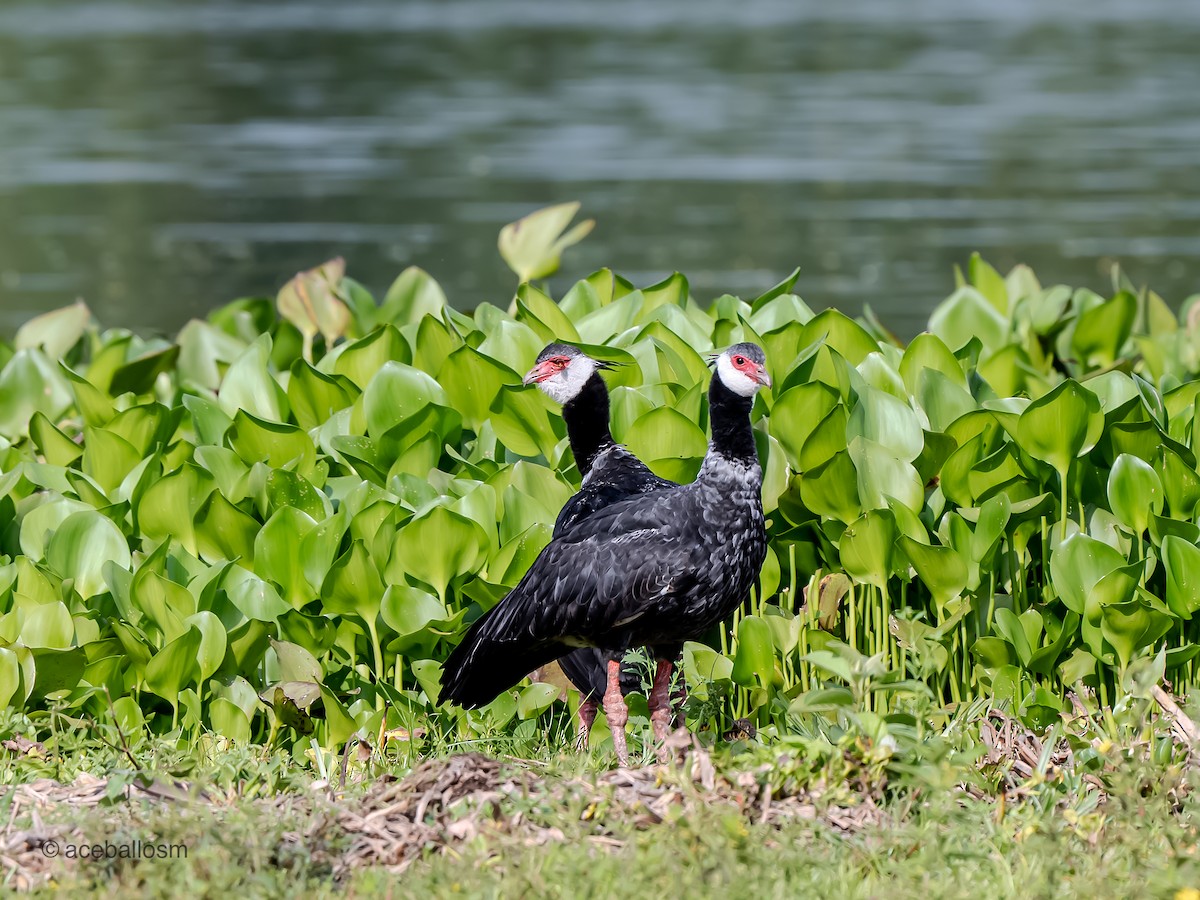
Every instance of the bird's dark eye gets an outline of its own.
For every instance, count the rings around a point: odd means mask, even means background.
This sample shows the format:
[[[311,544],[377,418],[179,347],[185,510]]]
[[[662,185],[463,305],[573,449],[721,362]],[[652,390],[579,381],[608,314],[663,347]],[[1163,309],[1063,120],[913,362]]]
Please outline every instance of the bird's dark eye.
[[[745,365],[746,361],[744,357],[736,356],[733,361],[735,366],[739,366]]]

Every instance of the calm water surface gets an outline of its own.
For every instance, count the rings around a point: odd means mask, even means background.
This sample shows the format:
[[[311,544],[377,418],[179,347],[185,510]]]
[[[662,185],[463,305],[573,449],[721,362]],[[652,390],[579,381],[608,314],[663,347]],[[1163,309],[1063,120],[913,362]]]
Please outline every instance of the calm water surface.
[[[865,302],[902,333],[912,333],[951,286],[951,266],[977,248],[1002,268],[1026,260],[1044,279],[1104,286],[1112,259],[1175,302],[1200,288],[1200,4],[1152,0],[1074,4],[948,0],[820,3],[609,0],[419,0],[412,2],[137,3],[88,1],[0,4],[0,331],[82,295],[105,323],[165,332],[237,295],[270,294],[293,272],[341,253],[358,279],[380,291],[409,262],[433,272],[457,306],[508,301],[513,281],[494,250],[498,227],[538,205],[577,198],[600,226],[568,259],[557,286],[606,264],[643,283],[680,268],[701,298],[729,291],[751,296],[800,265],[800,293],[815,307],[833,304],[856,314]]]

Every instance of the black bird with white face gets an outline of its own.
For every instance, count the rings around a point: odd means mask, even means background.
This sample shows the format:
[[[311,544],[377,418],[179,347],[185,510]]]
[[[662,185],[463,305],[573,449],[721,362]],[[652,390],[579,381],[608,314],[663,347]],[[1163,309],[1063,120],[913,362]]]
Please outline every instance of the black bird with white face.
[[[553,531],[554,538],[595,511],[625,499],[656,490],[676,488],[677,484],[654,475],[637,456],[615,442],[609,427],[609,391],[599,373],[613,364],[596,360],[571,345],[552,343],[543,350],[522,383],[535,385],[563,407],[563,416],[572,452],[583,481],[581,489],[562,507]],[[568,680],[581,692],[576,747],[585,749],[600,700],[607,688],[607,662],[622,659],[623,653],[582,646],[557,660]],[[624,694],[640,689],[641,681],[636,668],[622,667],[621,687]]]
[[[547,545],[516,588],[475,623],[444,665],[442,699],[467,707],[483,706],[530,671],[577,647],[595,647],[612,653],[648,645],[659,661],[649,702],[656,737],[663,740],[671,714],[667,692],[672,663],[683,641],[697,639],[745,601],[761,568],[767,545],[761,497],[762,475],[749,416],[756,391],[770,384],[761,347],[743,342],[717,355],[709,393],[712,440],[696,481],[676,489],[651,492],[606,506],[567,528]],[[620,764],[628,762],[623,729],[628,715],[619,685],[620,663],[610,660],[604,703]]]

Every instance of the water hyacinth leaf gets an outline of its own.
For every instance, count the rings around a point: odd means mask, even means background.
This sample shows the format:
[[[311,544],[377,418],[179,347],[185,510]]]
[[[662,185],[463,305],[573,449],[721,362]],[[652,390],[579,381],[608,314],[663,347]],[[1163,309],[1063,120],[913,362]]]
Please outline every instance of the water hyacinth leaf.
[[[856,436],[883,446],[894,458],[910,462],[916,459],[924,448],[923,433],[916,415],[908,405],[889,394],[872,388],[868,388],[859,395],[858,403],[852,409],[847,424],[847,441],[852,442]]]
[[[884,589],[892,570],[892,550],[898,538],[894,519],[890,511],[876,509],[868,512],[848,525],[841,537],[839,548],[842,563],[851,577],[858,581]]]
[[[233,421],[219,405],[205,398],[189,394],[182,397],[182,405],[190,413],[196,438],[198,444],[223,445],[224,436]]]
[[[1114,364],[1131,332],[1137,312],[1137,299],[1131,292],[1121,291],[1110,300],[1081,313],[1076,322],[1071,339],[1071,345],[1078,358],[1091,369]]]
[[[316,451],[311,438],[297,426],[261,419],[243,410],[238,410],[226,435],[229,445],[248,466],[261,460],[273,468],[290,468],[302,475],[311,475],[316,462]]]
[[[440,694],[441,672],[441,663],[431,659],[421,659],[410,662],[410,669],[431,704],[437,705]]]
[[[312,483],[294,472],[280,469],[272,472],[267,478],[266,485],[268,508],[274,513],[284,508],[292,508],[305,514],[315,521],[325,518],[327,511],[324,495],[315,488]]]
[[[167,644],[152,657],[146,667],[143,679],[148,690],[169,702],[177,711],[180,691],[195,680],[199,672],[198,654],[202,638],[200,630],[192,626],[184,634]]]
[[[19,538],[21,551],[27,558],[27,562],[41,559],[45,556],[50,540],[63,522],[71,515],[77,512],[91,511],[87,504],[69,498],[47,494],[43,503],[27,512],[20,524]]]
[[[1075,534],[1063,541],[1051,556],[1050,567],[1052,582],[1060,598],[1070,610],[1080,615],[1086,615],[1088,600],[1095,587],[1104,577],[1125,566],[1126,561],[1123,555],[1112,547],[1087,535]]]
[[[1200,478],[1194,466],[1189,465],[1179,452],[1163,444],[1160,449],[1156,470],[1159,474],[1171,516],[1175,519],[1190,518],[1200,500]]]
[[[1200,548],[1174,535],[1164,537],[1161,548],[1162,558],[1166,571],[1166,584],[1165,599],[1168,606],[1175,615],[1184,619],[1190,619],[1200,607]]]
[[[359,392],[357,385],[344,375],[330,375],[315,368],[304,359],[295,361],[291,367],[286,392],[292,413],[301,428],[309,430],[317,427],[329,419],[334,413],[351,405]]]
[[[301,548],[302,552],[301,558],[306,579],[314,592],[318,592],[338,552],[346,527],[344,510],[340,510],[332,516],[321,521],[306,535],[302,538]]]
[[[174,368],[180,352],[179,345],[170,345],[150,350],[130,360],[115,370],[109,385],[109,391],[114,396],[119,396],[124,393],[146,394],[152,391],[159,376],[170,372]]]
[[[899,372],[910,394],[917,394],[920,376],[924,372],[936,371],[952,383],[963,389],[967,389],[967,381],[959,361],[943,341],[934,334],[925,332],[916,336],[909,344],[904,351],[899,368]]]
[[[35,702],[46,699],[60,700],[77,687],[87,666],[87,654],[81,646],[71,648],[37,648],[30,651],[30,660],[36,673],[28,699]]]
[[[979,339],[987,350],[997,349],[1008,335],[1009,325],[1007,317],[999,312],[979,291],[972,287],[962,287],[935,308],[929,320],[929,330],[944,342],[949,349],[956,352],[964,347],[974,338]]]
[[[83,470],[105,493],[112,493],[128,474],[142,459],[143,455],[127,441],[105,428],[94,428],[90,427],[85,429],[83,464]]]
[[[793,467],[799,467],[802,447],[814,429],[840,403],[840,396],[836,390],[819,382],[809,382],[786,390],[775,400],[770,421],[772,435],[777,438],[787,453]]]
[[[174,536],[193,555],[198,554],[193,523],[195,514],[215,488],[215,481],[207,471],[188,462],[177,470],[151,483],[136,503],[137,521],[144,534],[154,541]]]
[[[898,501],[914,512],[919,511],[925,503],[923,485],[917,470],[905,460],[897,458],[882,445],[856,436],[851,440],[848,451],[856,472],[858,495],[863,507],[874,509],[887,509],[890,499]]]
[[[363,541],[353,541],[347,551],[335,560],[329,570],[321,589],[321,593],[326,613],[355,614],[372,628],[379,610],[384,592],[384,585]],[[437,546],[429,543],[425,548]]]
[[[1023,698],[1018,713],[1021,719],[1027,726],[1040,730],[1047,729],[1060,720],[1063,709],[1063,703],[1056,695],[1043,687],[1037,687]]]
[[[184,325],[175,341],[180,348],[178,362],[178,375],[181,383],[193,389],[200,388],[209,391],[216,391],[226,370],[246,350],[246,343],[203,321],[193,320]]]
[[[504,317],[488,328],[487,335],[478,347],[480,353],[503,364],[514,372],[526,372],[533,364],[545,344],[540,337],[527,325]]]
[[[139,622],[144,615],[167,641],[173,640],[187,629],[185,621],[197,611],[196,599],[187,588],[152,570],[151,565],[146,561],[133,577],[130,587],[130,599],[140,614]]]
[[[363,337],[341,345],[332,352],[325,355],[315,367],[324,374],[343,376],[360,389],[364,389],[384,364],[389,361],[407,363],[411,361],[411,354],[407,343],[395,327],[389,324],[378,327]]]
[[[968,275],[970,283],[1002,314],[1007,314],[1009,307],[1009,296],[1008,287],[1004,278],[975,251],[971,255],[968,265]]]
[[[1013,664],[1017,661],[1012,644],[1004,639],[996,637],[981,637],[975,641],[971,648],[971,652],[984,667],[994,669]]]
[[[553,458],[553,451],[559,440],[550,422],[547,407],[538,391],[532,391],[518,386],[504,385],[491,406],[492,416],[488,420],[499,440],[509,449],[520,456],[529,457],[543,456],[547,459]]]
[[[376,322],[388,322],[398,325],[418,322],[424,315],[438,316],[447,304],[446,296],[435,279],[422,269],[412,266],[402,271],[387,291],[377,313]]]
[[[857,366],[871,353],[878,351],[879,345],[862,326],[836,309],[829,308],[819,313],[804,325],[801,337],[802,346],[807,346],[820,341],[830,349],[834,350],[852,366]]]
[[[1133,657],[1139,650],[1151,646],[1171,629],[1174,620],[1169,610],[1159,601],[1146,592],[1139,589],[1135,599],[1122,603],[1106,605],[1101,610],[1102,621],[1101,625],[1103,636],[1115,649],[1122,669],[1126,668]]]
[[[156,450],[169,439],[182,417],[178,411],[172,411],[156,401],[127,408],[119,412],[105,425],[104,430],[122,438],[132,446],[139,456],[145,456]]]
[[[1042,397],[1031,403],[1021,415],[1018,426],[1021,448],[1034,457],[1048,464],[1064,477],[1070,464],[1079,456],[1092,448],[1099,438],[1104,425],[1104,417],[1097,397],[1074,381],[1067,380]]]
[[[558,696],[560,690],[556,685],[544,683],[534,683],[523,688],[517,696],[516,704],[517,714],[520,719],[525,720],[535,719],[551,707]]]
[[[800,452],[799,461],[801,471],[814,470],[825,464],[837,454],[847,449],[847,433],[846,429],[848,418],[846,408],[839,404],[820,420],[804,442]]]
[[[1162,510],[1164,497],[1163,485],[1153,467],[1141,459],[1127,454],[1120,454],[1114,463],[1109,475],[1107,487],[1109,502],[1114,515],[1137,536],[1143,534],[1148,527],[1151,516],[1159,514]]]
[[[0,706],[6,707],[15,706],[19,707],[25,696],[18,696],[21,686],[21,671],[16,652],[11,649],[5,647],[0,649]]]
[[[1167,653],[1165,645],[1153,656],[1143,656],[1133,660],[1122,675],[1121,687],[1129,696],[1145,700],[1151,699],[1162,681],[1167,667]]]
[[[251,721],[244,711],[229,699],[222,697],[211,700],[207,707],[208,720],[213,731],[236,743],[248,743],[251,738]]]
[[[745,687],[770,687],[775,681],[775,659],[774,644],[770,627],[764,619],[754,615],[747,615],[739,623],[737,634],[737,642],[732,670],[730,676],[734,682]]]
[[[708,697],[704,686],[710,682],[718,682],[732,679],[733,660],[705,645],[694,642],[685,642],[683,650],[683,668],[689,691],[703,697]]]
[[[232,417],[240,410],[245,410],[262,419],[277,422],[286,421],[288,407],[286,394],[269,371],[269,361],[272,345],[270,336],[264,334],[248,347],[229,368],[221,382],[218,392],[218,400],[224,412]]]
[[[976,402],[967,389],[952,381],[938,370],[923,370],[917,378],[916,400],[928,419],[930,430],[941,433],[952,423],[976,408]]]
[[[39,411],[31,417],[29,425],[29,434],[40,454],[52,465],[67,467],[83,454],[83,448],[54,425]]]
[[[304,340],[304,356],[311,361],[311,343],[316,334],[321,333],[327,346],[332,346],[335,340],[345,335],[351,321],[350,311],[339,294],[339,287],[346,271],[343,258],[335,258],[313,269],[298,273],[277,293],[276,304],[280,315],[299,330]]]
[[[1005,608],[1000,608],[995,611],[995,621],[996,629],[1013,648],[1017,658],[1022,665],[1028,665],[1033,653],[1033,647],[1021,620],[1012,610]]]
[[[380,614],[385,624],[403,638],[421,635],[432,622],[445,619],[448,615],[445,606],[432,594],[407,584],[389,586],[386,590],[380,608]],[[403,641],[397,649],[405,649],[406,645]]]
[[[580,241],[594,228],[594,220],[586,219],[568,230],[568,226],[580,208],[580,203],[576,201],[546,207],[529,214],[501,229],[498,245],[501,256],[522,283],[545,277],[558,270],[561,252]]]
[[[898,545],[912,564],[921,580],[931,591],[940,610],[944,609],[950,601],[960,596],[966,588],[969,577],[967,562],[957,550],[951,547],[923,544],[901,534],[898,538]]]
[[[71,404],[73,396],[63,371],[51,362],[39,348],[20,350],[0,370],[0,436],[15,440],[26,433],[31,417],[40,412],[55,421]]]
[[[259,622],[273,622],[291,610],[272,585],[240,566],[230,566],[226,570],[223,580],[223,587],[231,603],[245,618]]]
[[[121,568],[130,569],[131,556],[127,540],[111,519],[97,511],[77,511],[66,518],[56,530],[47,547],[46,557],[49,564],[60,577],[73,579],[74,588],[84,600],[108,590],[104,578],[104,564],[111,561]]]
[[[323,671],[319,662],[307,649],[294,643],[272,639],[270,643],[278,665],[278,680],[282,682],[307,682],[319,685],[323,679]]]
[[[368,433],[372,437],[378,439],[395,426],[420,413],[431,405],[444,407],[449,406],[449,400],[443,388],[428,374],[405,364],[388,360],[371,380],[364,391],[363,401]]]
[[[800,489],[802,501],[809,510],[819,515],[849,523],[863,513],[856,488],[850,492],[849,485],[857,485],[857,472],[848,452],[842,451],[818,467],[803,473],[800,477]]]
[[[260,526],[251,516],[231,503],[218,491],[213,491],[200,506],[193,518],[194,533],[199,557],[210,563],[227,560],[234,561],[248,568],[253,565],[254,542]]]
[[[281,506],[257,534],[254,540],[254,569],[257,574],[279,586],[284,600],[294,608],[299,609],[314,598],[305,575],[302,550],[304,538],[317,526],[315,520],[304,512],[289,506]]]
[[[487,356],[469,345],[463,345],[452,351],[447,358],[439,375],[439,382],[443,388],[450,404],[461,413],[466,426],[477,432],[489,417],[491,405],[504,385],[516,385],[520,380],[520,376],[506,365]]]
[[[210,611],[204,610],[187,617],[184,624],[189,628],[195,628],[201,636],[197,653],[198,679],[202,682],[217,672],[225,657],[227,642],[227,633],[224,625],[218,617]]]
[[[397,532],[392,555],[386,570],[386,578],[390,584],[402,584],[408,576],[432,587],[444,604],[447,589],[452,579],[473,571],[486,560],[487,535],[478,524],[444,507],[435,507],[424,515],[413,519]],[[437,553],[431,553],[429,548],[437,548]]]
[[[33,605],[26,608],[20,632],[20,641],[24,646],[32,648],[65,649],[71,647],[75,633],[74,624],[68,608],[60,600],[50,603]]]
[[[545,342],[558,341],[578,342],[580,338],[572,321],[550,297],[533,285],[524,282],[518,288],[516,297],[517,311],[517,320],[526,323],[537,332]],[[586,287],[586,282],[581,283]]]
[[[630,450],[653,467],[654,461],[676,458],[698,459],[703,457],[707,448],[707,439],[703,431],[692,421],[675,410],[668,407],[661,407],[651,410],[638,419],[625,435],[625,441]]]
[[[25,322],[18,330],[14,338],[13,347],[18,351],[39,347],[51,358],[63,357],[77,344],[84,334],[91,319],[91,312],[82,300],[68,306],[39,315]]]

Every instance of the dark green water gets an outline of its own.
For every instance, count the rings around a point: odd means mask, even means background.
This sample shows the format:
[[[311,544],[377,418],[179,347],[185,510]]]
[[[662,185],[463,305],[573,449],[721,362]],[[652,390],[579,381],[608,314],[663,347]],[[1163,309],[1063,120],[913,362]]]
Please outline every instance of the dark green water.
[[[409,262],[432,271],[459,306],[508,301],[513,281],[494,250],[498,227],[538,205],[577,198],[600,226],[567,260],[559,285],[606,263],[644,283],[677,268],[688,274],[696,295],[754,294],[800,264],[800,292],[812,304],[857,312],[865,301],[900,331],[912,333],[951,286],[950,266],[977,248],[1002,268],[1029,261],[1045,279],[1104,286],[1112,259],[1175,302],[1200,289],[1200,4],[1156,0],[1060,4],[966,0],[837,3],[518,0],[146,3],[85,1],[0,3],[0,330],[82,295],[105,323],[165,331],[233,296],[270,293],[293,272],[341,253],[354,276],[380,290]]]

